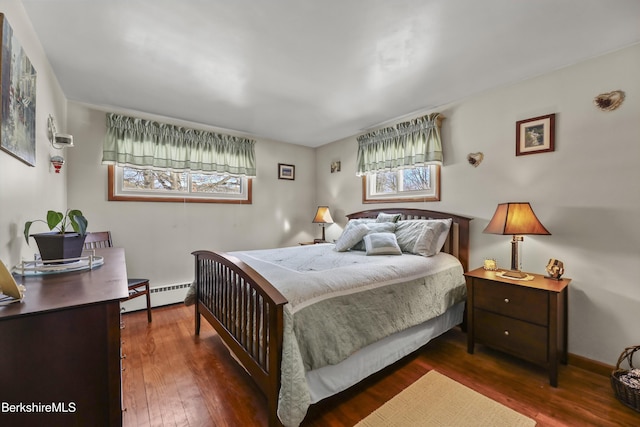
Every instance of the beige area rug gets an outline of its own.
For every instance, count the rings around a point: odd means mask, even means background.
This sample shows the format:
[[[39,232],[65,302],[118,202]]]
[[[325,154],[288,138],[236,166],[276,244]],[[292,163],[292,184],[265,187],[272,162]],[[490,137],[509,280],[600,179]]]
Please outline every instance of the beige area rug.
[[[430,426],[453,426],[457,427],[468,426],[506,427],[535,426],[535,421],[437,372],[432,370],[361,421],[355,427],[407,427]]]

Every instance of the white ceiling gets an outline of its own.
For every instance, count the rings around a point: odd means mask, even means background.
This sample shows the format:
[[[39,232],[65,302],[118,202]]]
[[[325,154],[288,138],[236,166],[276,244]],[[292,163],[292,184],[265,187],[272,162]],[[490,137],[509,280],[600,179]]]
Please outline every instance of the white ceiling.
[[[119,111],[132,110],[243,132],[255,136],[314,147],[350,136],[379,124],[456,101],[476,93],[539,75],[640,41],[640,0],[197,0],[21,0],[67,98]]]

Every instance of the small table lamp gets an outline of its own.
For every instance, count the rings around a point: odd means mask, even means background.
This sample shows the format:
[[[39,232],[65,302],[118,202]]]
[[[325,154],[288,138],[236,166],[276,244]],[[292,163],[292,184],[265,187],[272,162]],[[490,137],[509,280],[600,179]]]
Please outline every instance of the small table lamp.
[[[325,242],[325,226],[334,222],[331,216],[328,206],[319,206],[312,223],[318,223],[322,228],[322,239],[314,239],[314,242],[319,243]]]
[[[507,203],[499,204],[493,216],[483,233],[506,235],[513,235],[512,241],[511,270],[504,273],[503,276],[513,278],[523,278],[527,275],[519,270],[518,247],[518,242],[523,240],[523,235],[549,235],[551,234],[539,221],[528,202],[520,203]]]

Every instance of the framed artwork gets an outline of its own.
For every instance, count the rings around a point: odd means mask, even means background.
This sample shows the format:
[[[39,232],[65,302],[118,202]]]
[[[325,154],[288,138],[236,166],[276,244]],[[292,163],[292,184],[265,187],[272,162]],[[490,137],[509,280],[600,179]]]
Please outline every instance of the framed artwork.
[[[281,179],[290,180],[294,180],[295,178],[295,166],[286,164],[279,163],[278,166],[278,178]]]
[[[0,23],[2,38],[2,47],[0,53],[0,79],[1,91],[0,95],[1,107],[0,142],[0,149],[31,166],[35,166],[35,157],[36,141],[35,137],[36,101],[36,73],[29,59],[14,35],[11,27],[4,14],[0,14]]]
[[[331,173],[340,172],[341,170],[341,162],[339,161],[333,161],[335,162],[331,162],[331,164],[330,169]]]
[[[542,116],[516,122],[516,156],[554,151],[555,129],[555,113],[550,115]]]

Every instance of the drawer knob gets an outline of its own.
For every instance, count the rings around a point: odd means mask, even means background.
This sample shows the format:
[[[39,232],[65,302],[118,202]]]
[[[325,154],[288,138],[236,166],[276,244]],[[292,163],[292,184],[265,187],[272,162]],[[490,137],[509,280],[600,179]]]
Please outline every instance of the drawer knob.
[[[509,303],[511,301],[507,298],[505,298],[504,301],[505,303]]]
[[[504,333],[505,336],[509,336],[509,331],[507,330],[505,330]]]

